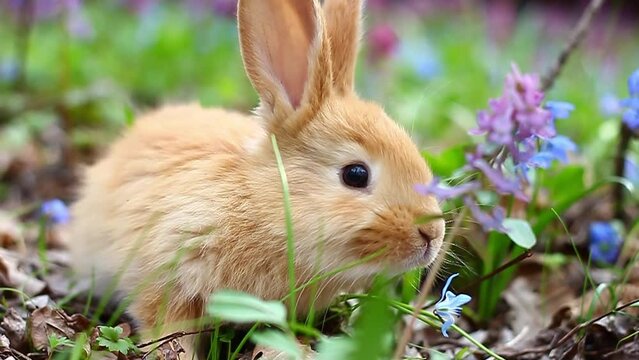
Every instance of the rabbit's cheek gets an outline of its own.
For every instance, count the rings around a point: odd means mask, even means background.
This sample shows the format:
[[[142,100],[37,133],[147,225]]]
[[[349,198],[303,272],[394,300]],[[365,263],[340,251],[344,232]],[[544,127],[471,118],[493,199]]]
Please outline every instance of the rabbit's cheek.
[[[444,224],[443,220],[438,219],[426,224],[416,225],[415,220],[420,212],[408,206],[396,206],[376,213],[376,218],[370,224],[355,235],[351,243],[354,257],[361,258],[374,255],[378,255],[372,262],[380,263],[390,269],[397,269],[406,270],[412,267],[428,265],[437,254],[441,245],[441,240],[443,236]]]

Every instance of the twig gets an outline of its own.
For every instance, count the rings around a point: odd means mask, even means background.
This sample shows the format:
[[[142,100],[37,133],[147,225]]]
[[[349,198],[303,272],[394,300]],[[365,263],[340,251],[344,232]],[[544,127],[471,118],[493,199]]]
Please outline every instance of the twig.
[[[10,350],[11,354],[18,358],[23,359],[30,360],[30,358],[26,355],[17,350],[11,348]]]
[[[196,335],[204,333],[207,333],[215,331],[215,328],[206,328],[201,330],[186,332],[188,331],[177,331],[173,333],[164,336],[157,339],[152,340],[136,345],[138,348],[142,348],[147,347],[154,344],[161,343],[160,345],[164,345],[163,344],[179,338],[191,335]]]
[[[562,50],[554,65],[549,70],[542,80],[542,90],[545,92],[552,88],[556,79],[557,79],[570,56],[577,48],[583,40],[595,14],[599,11],[605,0],[592,0],[584,11],[579,20],[576,27],[571,35],[570,39],[566,45]]]
[[[512,358],[524,355],[530,354],[547,353],[566,342],[579,331],[589,327],[600,320],[624,309],[639,303],[639,298],[624,304],[602,315],[576,326],[557,341],[554,341],[550,344],[546,346],[528,349],[514,353],[501,353],[501,355],[507,358]]]
[[[440,253],[444,254],[436,259],[428,273],[426,280],[422,285],[420,291],[420,295],[415,305],[413,313],[401,336],[394,353],[393,358],[398,360],[403,356],[405,347],[409,343],[410,339],[416,319],[419,315],[420,311],[424,305],[434,282],[437,273],[443,263],[445,256],[450,248],[453,240],[456,236],[460,228],[461,223],[466,216],[467,209],[463,208],[456,218],[450,233],[448,233],[443,243]]]
[[[458,289],[460,293],[461,292],[471,288],[497,275],[507,269],[517,264],[527,258],[532,256],[532,252],[528,249],[527,251],[513,259],[503,264],[491,272]],[[429,308],[433,306],[438,301],[436,300],[424,306],[425,308]]]
[[[153,340],[137,345],[138,348],[142,348],[147,347],[154,344],[159,344],[143,354],[141,358],[144,359],[164,345],[178,339],[186,336],[203,334],[215,331],[215,328],[206,328],[201,330],[186,332],[188,331],[178,331],[154,340]]]

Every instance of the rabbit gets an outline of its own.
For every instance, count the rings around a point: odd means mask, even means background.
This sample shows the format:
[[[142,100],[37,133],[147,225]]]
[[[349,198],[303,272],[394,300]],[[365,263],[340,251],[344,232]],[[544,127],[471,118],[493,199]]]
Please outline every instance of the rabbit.
[[[283,299],[288,293],[287,232],[281,175],[271,137],[276,139],[289,185],[297,286],[301,286],[317,275],[325,274],[369,256],[371,260],[322,279],[313,291],[305,287],[295,299],[299,316],[314,308],[326,308],[340,292],[364,290],[382,270],[395,275],[416,267],[426,267],[438,256],[445,230],[441,209],[435,197],[416,194],[414,184],[431,182],[432,174],[409,135],[375,104],[359,98],[354,89],[354,73],[360,35],[362,0],[325,0],[323,6],[316,0],[240,0],[238,4],[238,30],[244,68],[261,101],[252,116],[221,109],[205,109],[193,104],[167,106],[141,116],[110,148],[104,158],[87,169],[76,201],[72,207],[71,249],[75,270],[83,277],[93,276],[97,285],[117,281],[117,291],[130,299],[128,311],[139,324],[140,336],[150,340],[179,330],[198,330],[208,297],[217,290],[230,289],[246,292],[264,299]],[[192,337],[180,338],[187,359],[198,358]],[[433,221],[419,224],[414,220],[421,216],[433,216]]]

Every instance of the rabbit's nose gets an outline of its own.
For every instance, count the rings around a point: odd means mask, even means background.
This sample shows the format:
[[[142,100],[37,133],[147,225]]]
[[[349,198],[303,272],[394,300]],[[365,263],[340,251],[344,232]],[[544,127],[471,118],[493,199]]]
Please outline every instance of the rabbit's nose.
[[[444,228],[443,221],[433,221],[433,222],[419,226],[418,228],[418,232],[420,236],[427,245],[434,240],[441,238],[443,235]]]

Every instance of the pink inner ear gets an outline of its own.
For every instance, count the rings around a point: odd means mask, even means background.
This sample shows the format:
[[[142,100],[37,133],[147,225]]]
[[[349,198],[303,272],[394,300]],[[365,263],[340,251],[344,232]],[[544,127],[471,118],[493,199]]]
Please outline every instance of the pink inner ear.
[[[308,74],[311,44],[314,40],[316,20],[309,17],[313,10],[307,7],[312,7],[312,1],[299,1],[283,2],[279,1],[274,5],[261,7],[265,12],[263,17],[264,21],[262,28],[264,32],[264,46],[268,55],[268,62],[276,81],[282,84],[287,97],[291,104],[295,108],[299,107],[304,94],[304,90],[308,79]]]

